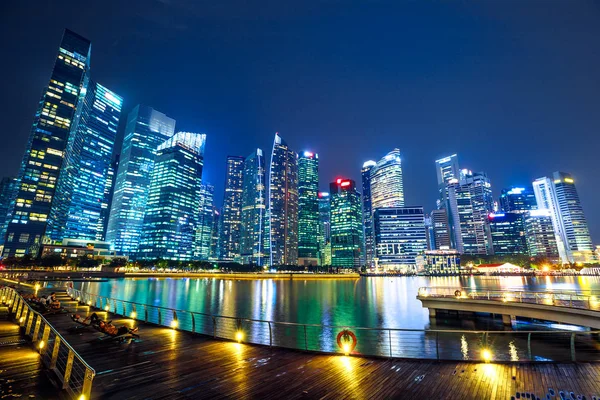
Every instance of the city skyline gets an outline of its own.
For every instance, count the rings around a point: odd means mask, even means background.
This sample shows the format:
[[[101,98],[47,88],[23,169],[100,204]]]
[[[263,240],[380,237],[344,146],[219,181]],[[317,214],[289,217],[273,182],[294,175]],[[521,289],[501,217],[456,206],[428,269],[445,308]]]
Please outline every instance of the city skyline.
[[[125,117],[137,103],[146,104],[178,120],[180,129],[207,132],[208,138],[205,165],[206,181],[215,185],[215,204],[222,204],[224,173],[222,166],[227,154],[246,155],[255,148],[270,149],[274,132],[280,131],[293,149],[320,153],[320,190],[327,190],[327,182],[344,175],[360,183],[360,166],[397,146],[402,151],[407,204],[422,204],[427,212],[435,208],[435,173],[429,163],[448,154],[460,153],[462,165],[486,172],[493,183],[494,199],[503,187],[522,186],[554,170],[568,171],[577,179],[579,193],[594,239],[600,238],[600,213],[592,201],[600,194],[594,183],[598,168],[591,163],[599,138],[593,134],[600,121],[594,112],[599,83],[595,78],[599,57],[586,51],[585,64],[580,58],[598,29],[583,5],[554,6],[555,12],[529,5],[527,22],[495,5],[479,5],[468,11],[457,5],[439,5],[430,35],[410,21],[426,13],[424,4],[390,6],[387,18],[348,4],[335,33],[320,28],[312,34],[308,30],[321,15],[335,11],[325,6],[313,16],[305,5],[300,7],[298,20],[291,20],[281,7],[259,11],[241,7],[240,15],[247,18],[266,13],[270,18],[246,33],[257,43],[244,40],[236,32],[224,33],[212,23],[197,24],[209,34],[206,39],[193,23],[203,11],[200,5],[190,12],[155,1],[133,12],[131,7],[118,7],[122,11],[104,20],[93,17],[104,14],[98,5],[69,4],[56,19],[58,9],[44,8],[42,12],[20,12],[27,4],[9,4],[1,17],[3,34],[20,36],[19,47],[9,41],[2,45],[5,52],[30,61],[24,68],[14,63],[4,64],[3,71],[12,78],[2,83],[3,90],[21,93],[0,107],[9,116],[4,136],[2,176],[16,175],[41,90],[47,80],[63,27],[68,27],[94,42],[94,78],[125,98],[119,134],[123,135]],[[382,62],[382,54],[365,46],[388,29],[393,18],[404,23],[403,31],[391,31],[390,41],[381,42],[382,50],[395,42],[413,61],[385,52],[389,62]],[[361,31],[364,41],[352,33],[347,38],[357,46],[356,52],[343,44],[350,27],[361,21],[369,24]],[[493,8],[504,26],[497,35],[487,29],[491,13]],[[225,10],[207,10],[227,27],[236,22]],[[282,41],[309,34],[285,51],[275,37],[283,32]],[[507,64],[508,56],[530,54],[520,67]],[[292,53],[303,48],[310,60],[298,66]],[[545,35],[563,44],[547,53]],[[195,63],[199,54],[211,54],[212,63]],[[573,156],[560,157],[565,143],[572,144]],[[449,47],[443,36],[448,34],[462,38]],[[572,19],[578,18],[578,31],[565,30]],[[504,150],[517,139],[521,141],[517,151]],[[173,27],[180,18],[188,32]],[[531,27],[532,16],[543,16]],[[291,22],[294,34],[284,34]],[[190,62],[178,63],[172,60],[186,58]],[[315,82],[306,86],[308,77]]]

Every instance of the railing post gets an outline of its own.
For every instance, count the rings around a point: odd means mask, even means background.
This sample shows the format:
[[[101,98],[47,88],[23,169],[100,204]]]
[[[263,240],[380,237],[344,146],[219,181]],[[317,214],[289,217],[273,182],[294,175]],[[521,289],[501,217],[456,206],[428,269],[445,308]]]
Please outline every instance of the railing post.
[[[49,368],[51,369],[55,369],[58,357],[60,347],[61,343],[61,339],[57,336],[55,338],[52,354],[50,363]]]
[[[32,336],[32,341],[36,341],[38,339],[39,331],[41,323],[41,318],[37,316],[35,324],[34,332]]]
[[[216,338],[216,317],[212,316],[211,316],[213,323],[213,338]]]
[[[532,361],[533,359],[532,360],[531,343],[531,338],[532,332],[528,333],[527,343],[528,355],[529,361]]]
[[[438,361],[440,360],[439,351],[439,333],[440,332],[436,331],[436,357]]]
[[[306,352],[308,350],[307,341],[307,332],[306,325],[304,325],[304,334],[305,344],[305,348]]]
[[[69,382],[72,370],[74,355],[73,351],[70,348],[69,350],[63,378],[63,389],[67,389],[69,386]]]
[[[50,326],[46,324],[44,327],[43,333],[42,336],[42,340],[44,344],[45,347],[42,349],[40,349],[40,354],[43,354],[47,352],[48,344],[48,340],[50,332]]]
[[[33,323],[34,316],[33,312],[29,312],[27,324],[25,331],[26,336],[27,335],[32,335],[30,334]]]
[[[161,309],[159,308],[157,309],[158,313],[158,325],[162,325],[162,320]]]
[[[148,320],[148,310],[146,305],[144,305],[144,309],[145,321],[147,324]]]
[[[393,357],[392,342],[391,335],[391,331],[392,330],[388,329],[388,333],[389,347],[389,353],[391,359]]]
[[[571,355],[571,360],[572,362],[576,362],[576,358],[575,341],[575,333],[571,333],[570,343]]]
[[[272,332],[271,323],[270,321],[266,321],[268,322],[269,332],[269,346],[272,347]]]
[[[490,293],[488,289],[487,294],[487,300],[490,300]]]
[[[572,307],[572,294],[570,294],[569,307]]]
[[[192,333],[195,333],[195,320],[194,313],[192,312],[189,314],[191,315],[192,323]]]
[[[86,399],[86,400],[90,398],[92,386],[93,378],[94,380],[94,375],[90,369],[86,367],[85,374],[82,389],[81,397],[80,398]]]

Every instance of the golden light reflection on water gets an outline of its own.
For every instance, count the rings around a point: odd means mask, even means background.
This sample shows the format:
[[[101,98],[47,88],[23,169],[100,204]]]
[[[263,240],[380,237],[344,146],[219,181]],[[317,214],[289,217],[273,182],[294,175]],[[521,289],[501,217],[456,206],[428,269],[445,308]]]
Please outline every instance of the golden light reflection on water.
[[[484,374],[491,382],[492,383],[498,380],[499,378],[499,372],[500,365],[487,363],[485,364],[479,364],[480,368],[481,367]]]
[[[513,361],[519,361],[519,358],[517,349],[513,341],[512,340],[509,344],[509,350],[510,360]]]
[[[466,338],[465,335],[462,335],[461,338],[461,351],[463,358],[463,360],[469,360],[468,349],[468,343]]]

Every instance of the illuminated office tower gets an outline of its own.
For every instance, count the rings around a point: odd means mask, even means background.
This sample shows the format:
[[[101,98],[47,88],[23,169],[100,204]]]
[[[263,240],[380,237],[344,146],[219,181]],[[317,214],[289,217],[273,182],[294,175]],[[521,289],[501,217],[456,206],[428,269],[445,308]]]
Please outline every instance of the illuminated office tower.
[[[361,196],[356,190],[356,186],[354,180],[344,179],[338,179],[330,185],[331,200],[330,211],[331,247],[331,265],[336,267],[357,269],[361,266],[363,246],[363,232],[362,215]]]
[[[427,242],[423,207],[392,207],[376,209],[373,214],[373,219],[377,265],[385,271],[390,270],[417,271],[417,257],[422,256],[427,248]]]
[[[559,262],[560,259],[553,226],[550,209],[541,209],[539,210],[532,210],[524,214],[524,226],[528,252],[531,257],[542,257],[547,258],[552,262]]]
[[[14,207],[14,200],[18,182],[16,178],[12,177],[4,177],[0,182],[0,246],[4,245],[4,239],[5,241],[7,227],[10,219],[10,214]]]
[[[241,242],[240,251],[243,264],[254,264],[259,266],[263,266],[265,257],[264,244],[264,225],[266,221],[266,195],[265,178],[266,174],[264,157],[261,149],[257,149],[245,159],[243,173],[243,186],[242,201],[241,224]]]
[[[447,212],[446,208],[441,208],[443,209],[432,210],[430,215],[433,233],[433,242],[435,247],[432,249],[441,250],[446,250],[451,248],[451,244],[450,231]]]
[[[330,194],[327,192],[319,192],[318,195],[319,221],[319,232],[318,236],[319,250],[319,265],[331,265],[331,249],[330,242],[331,238],[330,221]]]
[[[112,207],[110,213],[106,237],[106,241],[111,243],[117,254],[132,257],[136,256],[143,227],[150,182],[158,147],[174,134],[175,126],[175,120],[158,111],[143,105],[137,105],[128,115],[114,190]]]
[[[50,78],[39,103],[26,149],[19,171],[16,198],[7,229],[7,233],[3,256],[24,256],[33,247],[38,248],[45,235],[49,216],[70,133],[81,111],[82,91],[86,88],[89,78],[91,42],[69,30],[65,30],[62,39]]]
[[[299,200],[298,207],[298,264],[308,266],[310,265],[315,266],[319,263],[319,227],[320,220],[319,213],[318,192],[319,188],[318,165],[318,155],[314,153],[306,151],[298,155],[298,196]]]
[[[516,213],[524,213],[531,210],[537,209],[537,204],[534,192],[531,187],[526,188],[520,187],[515,187],[508,189],[502,189],[499,201],[501,209],[505,213],[509,212]]]
[[[573,179],[571,175],[563,172],[555,172],[552,178],[545,177],[537,179],[533,183],[538,209],[544,209],[549,210],[552,221],[560,257],[563,263],[584,262],[595,262],[595,256],[588,227]]]
[[[211,235],[210,252],[209,257],[209,261],[218,261],[220,258],[220,242],[222,226],[222,211],[213,206],[213,211]]]
[[[362,184],[363,218],[365,249],[365,265],[371,266],[373,262],[374,248],[373,226],[371,198],[371,172],[377,163],[371,160],[365,162],[362,167],[361,172]]]
[[[195,241],[195,246],[194,259],[206,261],[210,258],[213,226],[214,210],[214,186],[207,183],[205,184],[201,184],[199,192],[199,213]]]
[[[114,191],[114,187],[116,182],[116,173],[118,169],[119,162],[120,156],[117,154],[115,158],[111,163],[108,170],[106,181],[104,189],[104,198],[101,205],[101,213],[100,217],[99,226],[101,226],[102,236],[97,236],[96,240],[101,241],[105,240],[108,223],[109,216],[111,208]]]
[[[100,240],[104,237],[103,204],[106,199],[106,188],[123,100],[120,96],[90,79],[86,90],[82,90],[82,99],[80,116],[74,123],[70,133],[50,215],[46,234],[51,240],[60,242],[64,239]]]
[[[527,254],[527,244],[525,234],[523,213],[511,212],[505,213],[489,213],[488,218],[492,242],[493,254],[500,255]]]
[[[219,260],[232,261],[240,257],[241,222],[243,185],[244,157],[238,156],[227,156],[226,167],[226,178],[222,212],[222,216],[219,244]]]
[[[404,207],[404,196],[402,172],[400,153],[399,149],[394,149],[380,160],[372,167],[370,177],[371,206],[373,214],[377,208],[397,207]]]
[[[158,147],[152,172],[142,234],[139,246],[139,259],[159,259],[189,261],[194,258],[195,240],[200,218],[200,193],[202,189],[202,180],[203,158],[206,135],[197,133],[185,132],[178,132]]]
[[[460,179],[451,178],[446,185],[447,191],[447,208],[449,219],[449,224],[451,228],[451,237],[453,241],[453,247],[462,254],[469,254],[484,255],[492,253],[492,246],[488,220],[488,214],[493,212],[493,202],[490,181],[484,173],[474,173],[463,168],[460,172]]]
[[[298,261],[298,166],[296,153],[288,147],[287,143],[276,132],[271,158],[269,177],[269,201],[270,223],[270,266],[283,265],[296,265]]]
[[[447,186],[449,182],[458,180],[460,176],[460,173],[457,154],[453,154],[453,155],[439,159],[435,161],[439,195],[437,202],[437,208],[442,209],[448,207],[448,193]]]

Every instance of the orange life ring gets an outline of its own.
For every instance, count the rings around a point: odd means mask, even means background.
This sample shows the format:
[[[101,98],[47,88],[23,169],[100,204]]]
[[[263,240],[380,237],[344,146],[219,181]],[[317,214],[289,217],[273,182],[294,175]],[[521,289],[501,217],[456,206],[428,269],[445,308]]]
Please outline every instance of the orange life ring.
[[[337,343],[340,349],[343,349],[342,337],[347,343],[348,339],[348,338],[352,339],[349,350],[349,353],[353,351],[356,347],[357,343],[357,339],[355,334],[351,331],[347,329],[343,329],[345,330],[340,331],[338,335],[337,336]]]

